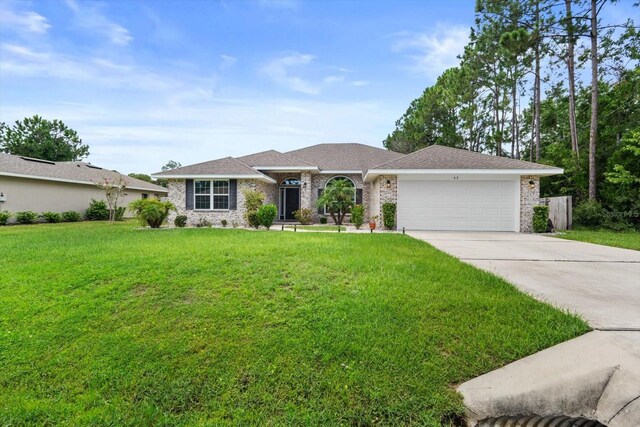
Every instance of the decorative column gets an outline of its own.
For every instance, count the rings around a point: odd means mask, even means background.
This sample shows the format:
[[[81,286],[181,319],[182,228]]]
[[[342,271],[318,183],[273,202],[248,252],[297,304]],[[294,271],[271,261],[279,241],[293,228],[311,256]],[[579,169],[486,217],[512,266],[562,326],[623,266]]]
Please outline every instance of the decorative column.
[[[314,213],[314,208],[311,203],[312,199],[311,172],[309,171],[302,171],[300,175],[301,185],[301,202],[300,207],[303,208],[311,209],[312,213]]]
[[[522,175],[520,181],[520,232],[527,233],[531,233],[533,230],[533,207],[540,204],[540,176],[534,176]]]
[[[378,178],[379,180],[379,190],[380,194],[378,226],[383,228],[383,203],[397,203],[397,175],[382,175]]]

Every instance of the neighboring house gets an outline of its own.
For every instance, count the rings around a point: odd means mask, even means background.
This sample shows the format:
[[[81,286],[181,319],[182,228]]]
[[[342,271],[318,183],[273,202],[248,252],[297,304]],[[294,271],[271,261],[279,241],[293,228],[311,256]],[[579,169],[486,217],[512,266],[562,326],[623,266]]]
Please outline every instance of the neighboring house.
[[[382,222],[382,205],[387,202],[397,203],[397,227],[418,230],[474,230],[531,232],[533,206],[539,204],[539,177],[563,173],[562,169],[544,165],[436,145],[406,155],[361,144],[320,144],[284,153],[272,150],[235,158],[230,157],[187,166],[152,175],[156,178],[169,179],[169,199],[177,206],[179,214],[187,215],[189,223],[196,224],[202,217],[217,225],[222,219],[243,224],[243,189],[258,189],[266,195],[265,203],[275,203],[278,208],[278,219],[282,221],[294,221],[293,211],[306,207],[313,211],[315,221],[327,213],[316,205],[316,201],[328,183],[337,178],[347,178],[356,188],[355,201],[364,205],[366,217],[378,216],[378,224]]]
[[[119,206],[125,206],[133,200],[150,197],[163,197],[167,195],[167,189],[147,182],[126,176],[114,171],[102,168],[83,162],[58,162],[0,153],[0,211],[6,210],[13,213],[23,211],[45,212],[49,211],[53,212],[76,211],[83,214],[92,199],[105,200],[105,192],[97,187],[95,183],[102,182],[107,179],[112,182],[120,177],[125,178],[127,185]]]

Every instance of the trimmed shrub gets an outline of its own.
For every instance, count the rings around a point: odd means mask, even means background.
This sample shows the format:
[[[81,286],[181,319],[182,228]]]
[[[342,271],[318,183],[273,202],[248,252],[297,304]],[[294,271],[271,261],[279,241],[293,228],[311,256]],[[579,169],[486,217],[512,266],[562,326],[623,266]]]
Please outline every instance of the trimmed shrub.
[[[62,216],[63,221],[68,222],[77,222],[81,220],[81,216],[78,212],[74,211],[66,211],[61,214]]]
[[[312,213],[311,209],[306,208],[302,208],[295,211],[294,210],[294,215],[295,219],[303,225],[308,225],[312,223]]]
[[[209,228],[213,225],[212,224],[208,219],[204,218],[200,218],[198,222],[197,222],[195,226],[198,228]]]
[[[258,209],[257,214],[260,224],[268,229],[271,227],[277,215],[277,208],[275,204],[268,204],[262,206]]]
[[[573,219],[575,224],[587,227],[598,227],[602,225],[605,219],[605,212],[601,205],[597,202],[589,201],[585,201],[576,206],[573,211]]]
[[[227,227],[228,223],[229,222],[225,219],[222,219],[221,222],[222,227]]]
[[[114,221],[123,221],[125,212],[126,212],[126,208],[124,207],[118,207],[115,209],[114,216]]]
[[[16,221],[21,224],[33,224],[37,222],[38,215],[35,212],[31,211],[24,211],[20,212],[16,212]]]
[[[130,210],[134,212],[135,215],[143,225],[147,225],[152,228],[160,228],[172,210],[176,210],[175,205],[168,201],[161,201],[157,199],[140,199],[133,202],[129,205]]]
[[[86,211],[85,216],[87,220],[109,220],[109,209],[105,201],[92,199],[90,204]]]
[[[259,228],[260,222],[257,213],[258,209],[262,206],[265,198],[264,194],[258,191],[254,190],[247,189],[242,192],[244,197],[245,219],[250,226],[255,228]]]
[[[182,228],[186,226],[187,222],[188,219],[186,215],[178,215],[174,220],[174,225],[177,227]]]
[[[258,229],[260,225],[260,220],[258,215],[258,211],[247,211],[245,214],[246,219],[250,227],[252,227],[256,229]]]
[[[549,210],[548,206],[542,205],[537,205],[539,206],[534,206],[533,211],[534,209],[533,218],[533,231],[536,233],[543,233],[548,231],[548,226],[549,220],[548,213],[549,215]]]
[[[49,223],[60,223],[62,220],[62,216],[60,213],[52,212],[44,212],[40,215]]]
[[[9,219],[11,218],[12,214],[7,211],[0,211],[0,226],[8,225],[7,224]]]
[[[383,214],[383,224],[386,229],[391,230],[395,227],[396,205],[397,204],[388,202],[383,204],[382,208]]]
[[[327,224],[328,220],[327,217],[323,216],[324,217],[320,217],[320,224]]]
[[[359,230],[364,223],[364,206],[360,205],[355,205],[351,210],[351,221],[354,225]]]

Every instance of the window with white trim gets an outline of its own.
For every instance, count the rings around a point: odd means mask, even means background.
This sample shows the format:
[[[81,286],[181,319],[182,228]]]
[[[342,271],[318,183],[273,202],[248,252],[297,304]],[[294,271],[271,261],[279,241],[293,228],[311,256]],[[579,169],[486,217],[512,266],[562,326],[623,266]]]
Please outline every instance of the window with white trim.
[[[335,176],[331,178],[325,183],[325,191],[327,187],[332,181],[339,179],[344,180],[351,183],[351,185],[354,189],[354,193],[353,200],[355,205],[356,201],[356,187],[355,182],[351,179],[345,176]],[[326,205],[325,204],[324,211],[324,215],[330,215],[330,213],[327,209]]]
[[[229,210],[229,180],[194,180],[194,206],[196,210]]]

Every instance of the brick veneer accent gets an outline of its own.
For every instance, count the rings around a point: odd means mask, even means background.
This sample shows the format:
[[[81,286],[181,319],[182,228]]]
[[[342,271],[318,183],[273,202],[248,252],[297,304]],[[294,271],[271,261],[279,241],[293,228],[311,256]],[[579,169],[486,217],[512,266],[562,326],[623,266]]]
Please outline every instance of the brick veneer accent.
[[[249,189],[261,191],[266,194],[265,190],[269,184],[254,180],[237,180],[237,210],[218,211],[187,210],[185,205],[186,193],[186,183],[184,179],[170,179],[168,182],[168,200],[172,202],[177,208],[177,212],[171,212],[168,219],[168,225],[173,226],[176,215],[187,215],[187,226],[196,226],[202,218],[210,222],[214,226],[221,226],[222,219],[226,219],[230,228],[234,222],[240,226],[246,226],[244,216],[244,199],[243,190]],[[265,203],[273,203],[269,196],[265,199]]]
[[[533,219],[533,207],[540,204],[540,176],[522,175],[520,178],[520,232],[532,233],[533,229],[532,223]],[[529,180],[534,182],[533,188],[530,187]]]
[[[380,175],[376,180],[375,188],[378,190],[378,200],[377,209],[378,221],[377,223],[378,227],[383,227],[383,203],[397,203],[397,189],[398,185],[397,175]],[[387,181],[389,181],[389,186],[387,189]]]
[[[362,189],[362,199],[365,210],[365,219],[367,219],[369,214],[369,208],[368,203],[369,199],[370,183],[364,183],[361,174],[313,174],[309,176],[311,180],[309,199],[310,203],[306,205],[303,202],[302,206],[311,209],[313,216],[313,221],[318,222],[323,215],[319,215],[317,205],[318,193],[318,189],[324,189],[329,180],[335,177],[349,177],[355,184],[357,189]],[[328,220],[332,221],[329,215],[327,215]],[[349,222],[347,217],[345,223]]]

